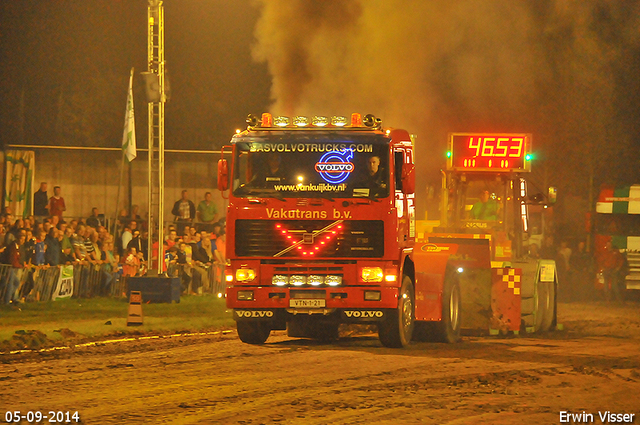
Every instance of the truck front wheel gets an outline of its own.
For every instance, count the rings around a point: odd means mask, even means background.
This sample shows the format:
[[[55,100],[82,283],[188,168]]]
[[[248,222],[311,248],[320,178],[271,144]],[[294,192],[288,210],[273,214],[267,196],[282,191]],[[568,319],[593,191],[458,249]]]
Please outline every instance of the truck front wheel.
[[[252,344],[263,344],[267,339],[271,331],[270,324],[264,321],[237,321],[237,330],[240,340],[245,343]]]
[[[414,314],[414,291],[413,284],[410,278],[405,275],[403,279],[398,302],[398,308],[391,311],[383,321],[379,323],[379,339],[384,346],[394,348],[401,348],[409,345],[413,335],[415,315]]]

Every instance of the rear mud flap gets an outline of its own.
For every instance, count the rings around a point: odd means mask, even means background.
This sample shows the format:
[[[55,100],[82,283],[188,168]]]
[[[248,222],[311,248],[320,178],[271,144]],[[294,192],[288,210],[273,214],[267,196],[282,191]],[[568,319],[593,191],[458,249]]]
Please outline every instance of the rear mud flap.
[[[236,321],[257,321],[270,322],[272,330],[286,330],[286,312],[281,309],[233,309],[233,319]]]

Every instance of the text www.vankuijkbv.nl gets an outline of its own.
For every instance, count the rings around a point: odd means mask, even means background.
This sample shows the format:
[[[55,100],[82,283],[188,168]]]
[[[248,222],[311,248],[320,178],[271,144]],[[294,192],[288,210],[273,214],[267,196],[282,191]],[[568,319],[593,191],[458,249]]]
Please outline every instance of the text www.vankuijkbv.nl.
[[[314,184],[282,185],[274,185],[274,189],[278,191],[282,191],[299,192],[303,191],[322,192],[341,192],[346,190],[346,184],[333,185],[322,183],[316,185]]]

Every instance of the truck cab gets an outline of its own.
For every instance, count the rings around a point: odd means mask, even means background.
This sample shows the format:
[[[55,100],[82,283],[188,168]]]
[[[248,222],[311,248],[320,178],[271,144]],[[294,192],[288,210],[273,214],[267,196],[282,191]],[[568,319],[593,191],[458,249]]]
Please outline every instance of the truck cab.
[[[339,323],[350,322],[376,323],[380,325],[383,342],[393,346],[402,345],[397,314],[404,279],[414,279],[410,256],[414,240],[414,175],[412,141],[406,130],[382,129],[380,120],[371,115],[353,114],[350,120],[345,117],[274,117],[264,113],[261,118],[249,116],[247,130],[236,134],[223,152],[230,154],[230,163],[221,158],[219,178],[220,189],[229,189],[229,203],[227,215],[227,306],[233,309],[240,338],[248,343],[263,343],[273,329],[287,329],[291,336],[335,338]],[[413,319],[413,307],[409,306],[404,313]]]

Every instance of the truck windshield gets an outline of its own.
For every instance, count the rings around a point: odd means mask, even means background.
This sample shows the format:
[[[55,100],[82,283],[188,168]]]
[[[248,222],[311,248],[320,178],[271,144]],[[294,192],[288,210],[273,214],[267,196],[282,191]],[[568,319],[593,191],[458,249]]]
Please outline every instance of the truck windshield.
[[[369,198],[383,198],[389,196],[389,140],[380,135],[368,135],[364,136],[350,135],[346,137],[319,135],[296,135],[262,138],[253,138],[249,141],[236,143],[233,192],[236,197],[307,198],[311,197],[338,198],[364,197]]]
[[[464,202],[464,210],[462,213],[462,220],[502,221],[504,211],[504,191],[505,193],[504,183],[490,180],[469,181],[466,188]]]

